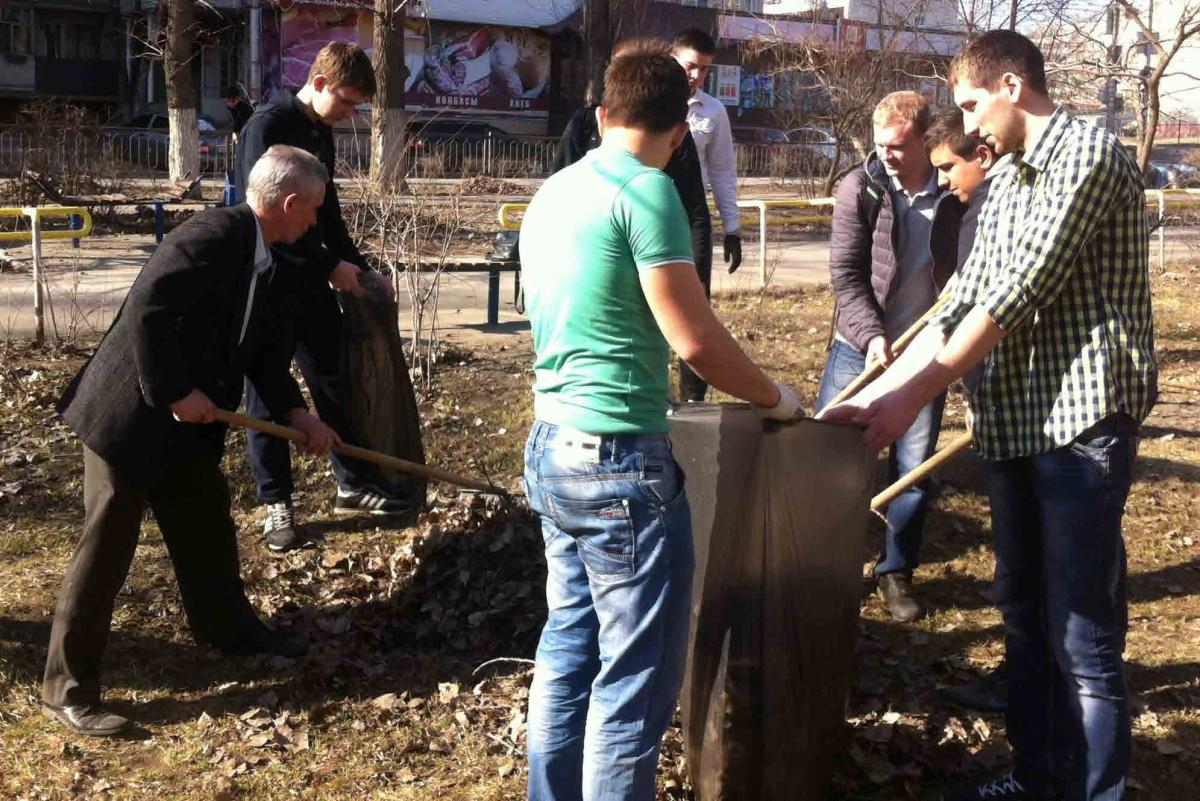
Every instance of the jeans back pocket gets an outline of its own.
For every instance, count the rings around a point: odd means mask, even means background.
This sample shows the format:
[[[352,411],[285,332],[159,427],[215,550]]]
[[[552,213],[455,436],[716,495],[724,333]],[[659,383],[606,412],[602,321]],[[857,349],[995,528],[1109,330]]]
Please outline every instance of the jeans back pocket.
[[[543,490],[547,508],[554,523],[560,530],[573,538],[577,544],[580,557],[592,578],[612,580],[632,576],[635,569],[635,532],[628,500],[620,498],[584,499],[565,498]]]

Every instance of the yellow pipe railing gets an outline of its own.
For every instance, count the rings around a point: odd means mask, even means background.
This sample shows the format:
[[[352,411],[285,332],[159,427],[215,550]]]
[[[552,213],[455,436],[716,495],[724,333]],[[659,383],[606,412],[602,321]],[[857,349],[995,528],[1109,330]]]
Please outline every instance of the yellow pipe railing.
[[[78,229],[68,229],[45,231],[40,231],[40,239],[45,240],[77,239],[89,236],[93,230],[93,220],[88,208],[73,206],[49,206],[45,207],[0,207],[0,217],[27,217],[32,221],[47,217],[71,217],[76,216],[82,218],[82,227]],[[20,242],[31,241],[33,237],[33,231],[0,231],[0,242]]]
[[[31,242],[34,288],[35,342],[40,345],[44,342],[45,335],[44,312],[44,280],[41,263],[41,243],[43,239],[65,239],[76,240],[90,235],[93,230],[93,221],[89,209],[77,206],[49,206],[45,207],[0,207],[0,217],[27,217],[30,221],[30,229],[26,231],[12,231],[0,232],[0,242]],[[42,231],[42,217],[79,217],[82,222],[82,228]]]

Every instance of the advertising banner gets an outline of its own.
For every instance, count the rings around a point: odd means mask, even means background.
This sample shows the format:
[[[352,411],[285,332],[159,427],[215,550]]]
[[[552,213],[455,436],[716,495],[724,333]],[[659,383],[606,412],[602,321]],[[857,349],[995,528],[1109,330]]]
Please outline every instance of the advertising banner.
[[[736,107],[740,104],[741,72],[741,67],[737,65],[714,65],[713,70],[715,74],[715,89],[714,96],[725,105]]]
[[[410,74],[406,89],[406,103],[433,108],[474,108],[498,111],[549,111],[548,89],[551,60],[549,37],[539,31],[530,29],[409,19],[405,58]]]
[[[405,88],[406,106],[412,108],[480,110],[543,114],[548,113],[551,51],[549,36],[534,29],[408,18],[406,25],[405,61],[410,73]],[[264,53],[269,68],[265,88],[270,92],[281,88],[294,90],[305,84],[311,64],[322,47],[332,41],[355,42],[370,52],[372,45],[373,12],[359,5],[344,2],[336,4],[297,3],[280,9],[277,31],[266,30]]]

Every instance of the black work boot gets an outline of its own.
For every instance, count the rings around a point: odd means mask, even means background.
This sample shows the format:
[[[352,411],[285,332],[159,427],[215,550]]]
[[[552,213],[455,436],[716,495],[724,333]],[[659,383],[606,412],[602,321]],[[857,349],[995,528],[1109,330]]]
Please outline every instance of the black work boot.
[[[880,597],[884,601],[891,616],[896,620],[902,622],[912,622],[920,618],[923,612],[922,607],[913,594],[911,577],[901,572],[881,574],[877,579],[877,591]]]

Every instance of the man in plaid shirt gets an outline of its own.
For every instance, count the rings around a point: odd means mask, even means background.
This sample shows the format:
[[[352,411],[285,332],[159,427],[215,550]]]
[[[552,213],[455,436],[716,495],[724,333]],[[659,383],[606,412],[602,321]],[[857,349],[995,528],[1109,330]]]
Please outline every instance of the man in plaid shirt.
[[[1004,619],[1010,700],[1006,725],[1014,753],[1014,772],[998,780],[956,789],[943,797],[949,801],[972,799],[1119,799],[1123,795],[1130,754],[1130,713],[1122,655],[1127,622],[1125,549],[1120,524],[1132,477],[1138,430],[1157,396],[1143,187],[1139,171],[1117,139],[1068,115],[1048,98],[1042,53],[1028,39],[1011,31],[992,31],[972,40],[951,64],[949,80],[968,134],[980,134],[999,154],[1013,153],[1013,167],[995,179],[972,252],[949,304],[886,374],[853,400],[826,411],[821,417],[865,425],[868,444],[883,448],[909,428],[918,410],[979,361],[985,363],[982,381],[973,398],[975,444],[987,463],[996,564],[995,596]]]

